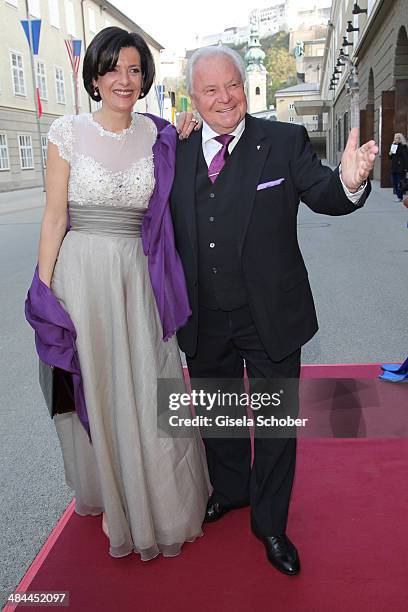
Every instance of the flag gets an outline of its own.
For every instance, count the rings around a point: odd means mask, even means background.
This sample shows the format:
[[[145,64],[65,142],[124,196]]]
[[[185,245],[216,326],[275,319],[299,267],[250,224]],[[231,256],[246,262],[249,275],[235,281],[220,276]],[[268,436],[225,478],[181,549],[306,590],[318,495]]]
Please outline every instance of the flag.
[[[160,84],[156,86],[156,94],[158,102],[160,114],[160,117],[163,117],[164,96],[164,85]]]
[[[34,57],[34,63],[38,62],[38,56],[40,35],[41,27],[41,20],[20,20],[25,33],[31,51]],[[38,118],[41,118],[42,114],[42,107],[40,99],[39,86],[38,88],[38,84],[35,88],[36,99],[37,105],[37,110]]]
[[[65,39],[65,43],[68,53],[71,65],[71,66],[76,79],[76,75],[77,77],[80,62],[81,48],[82,40],[77,40]]]
[[[36,91],[37,95],[38,113],[38,117],[41,118],[42,114],[42,107],[40,97],[39,89],[37,86]]]
[[[38,55],[40,34],[41,26],[41,20],[30,20],[31,28],[31,37],[33,45],[33,49],[32,50],[34,56]],[[31,49],[30,38],[29,24],[28,20],[21,20],[21,23],[25,32],[30,47]]]

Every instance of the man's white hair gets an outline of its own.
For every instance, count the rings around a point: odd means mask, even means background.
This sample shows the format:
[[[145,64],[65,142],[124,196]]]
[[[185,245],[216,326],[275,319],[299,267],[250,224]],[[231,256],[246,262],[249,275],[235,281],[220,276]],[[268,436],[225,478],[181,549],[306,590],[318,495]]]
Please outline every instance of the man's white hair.
[[[210,46],[197,49],[190,58],[187,66],[186,81],[187,92],[191,95],[193,92],[192,86],[193,80],[193,73],[195,64],[201,59],[208,58],[214,58],[217,56],[224,56],[231,60],[236,67],[244,84],[246,80],[246,69],[245,64],[241,56],[235,50],[223,45],[218,45],[216,46]]]

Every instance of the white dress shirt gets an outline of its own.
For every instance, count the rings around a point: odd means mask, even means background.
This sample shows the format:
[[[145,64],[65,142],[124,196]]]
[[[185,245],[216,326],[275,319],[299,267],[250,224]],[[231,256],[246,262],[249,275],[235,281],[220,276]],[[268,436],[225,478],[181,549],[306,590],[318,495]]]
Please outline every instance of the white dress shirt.
[[[202,134],[202,144],[203,154],[208,167],[214,157],[222,147],[222,144],[215,140],[215,136],[220,136],[207,123],[203,121]],[[228,144],[228,152],[231,154],[243,133],[245,128],[245,118],[243,118],[236,128],[228,134],[234,135],[236,137]],[[341,175],[341,164],[339,170],[340,179],[345,193],[348,198],[353,204],[357,204],[366,186],[366,180],[355,193],[351,193],[344,184]]]

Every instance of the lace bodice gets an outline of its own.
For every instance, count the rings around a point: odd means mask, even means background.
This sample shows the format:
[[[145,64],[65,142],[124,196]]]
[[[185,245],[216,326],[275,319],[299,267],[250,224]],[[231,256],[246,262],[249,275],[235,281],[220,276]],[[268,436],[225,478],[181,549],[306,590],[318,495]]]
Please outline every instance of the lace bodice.
[[[132,122],[130,127],[117,134],[106,130],[94,120],[91,113],[79,115],[63,116],[55,120],[50,127],[48,139],[58,147],[60,156],[70,163],[70,173],[68,187],[68,201],[83,205],[97,205],[146,209],[154,187],[154,172],[152,148],[157,136],[157,129],[152,120],[145,116],[136,113],[132,115]]]

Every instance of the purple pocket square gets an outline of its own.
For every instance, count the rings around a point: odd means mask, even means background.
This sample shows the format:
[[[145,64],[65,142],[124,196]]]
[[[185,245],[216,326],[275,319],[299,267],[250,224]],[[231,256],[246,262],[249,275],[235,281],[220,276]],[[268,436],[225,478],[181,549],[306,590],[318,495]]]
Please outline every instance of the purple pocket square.
[[[281,178],[279,179],[262,183],[257,186],[257,191],[260,190],[279,185],[286,179],[283,178]]]

